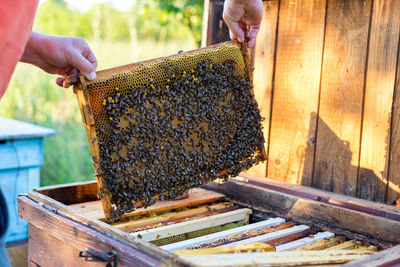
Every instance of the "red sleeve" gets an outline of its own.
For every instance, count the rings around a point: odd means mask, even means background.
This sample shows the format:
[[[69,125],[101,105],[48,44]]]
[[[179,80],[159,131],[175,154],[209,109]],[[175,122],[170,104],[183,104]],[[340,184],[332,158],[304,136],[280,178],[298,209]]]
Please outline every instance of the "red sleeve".
[[[31,33],[34,17],[38,3],[38,0],[0,0],[0,100],[6,89],[14,69],[24,50],[25,45]]]

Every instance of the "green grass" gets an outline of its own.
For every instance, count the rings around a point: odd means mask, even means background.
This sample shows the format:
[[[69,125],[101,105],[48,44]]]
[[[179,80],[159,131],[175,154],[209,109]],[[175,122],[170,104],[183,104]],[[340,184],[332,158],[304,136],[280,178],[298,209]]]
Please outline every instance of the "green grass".
[[[7,91],[0,103],[0,116],[21,120],[57,130],[57,135],[52,137],[46,137],[44,145],[45,161],[41,171],[41,185],[48,185],[93,179],[94,172],[87,139],[83,126],[77,100],[71,89],[64,89],[55,85],[55,77],[27,64],[18,64]],[[139,43],[139,48],[134,48],[127,42],[120,42],[88,41],[96,55],[99,63],[99,70],[152,58],[176,53],[180,50],[188,50],[196,48],[194,40],[180,41],[169,41],[165,43],[156,42],[149,40],[144,40]]]

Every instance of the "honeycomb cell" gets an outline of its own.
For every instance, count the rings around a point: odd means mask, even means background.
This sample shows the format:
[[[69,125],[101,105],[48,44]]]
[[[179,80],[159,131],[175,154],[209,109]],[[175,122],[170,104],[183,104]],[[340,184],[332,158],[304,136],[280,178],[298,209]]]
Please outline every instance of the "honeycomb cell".
[[[139,207],[145,207],[159,200],[174,199],[190,188],[201,186],[217,178],[226,178],[238,175],[240,171],[247,169],[262,159],[264,139],[261,128],[262,118],[255,100],[242,52],[238,46],[230,43],[224,43],[218,46],[158,59],[137,65],[126,71],[114,73],[105,79],[85,83],[93,113],[100,154],[98,175],[102,181],[100,196],[108,194],[112,205],[112,217],[116,218]]]

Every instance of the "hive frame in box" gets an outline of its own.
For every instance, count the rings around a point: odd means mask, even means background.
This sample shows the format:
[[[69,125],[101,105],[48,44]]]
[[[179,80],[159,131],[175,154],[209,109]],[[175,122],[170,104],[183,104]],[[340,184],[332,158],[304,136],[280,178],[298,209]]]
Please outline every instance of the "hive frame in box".
[[[154,228],[133,233],[130,235],[137,236],[141,236],[142,239],[148,241],[152,241],[177,235],[183,234],[189,232],[200,230],[221,225],[238,221],[244,221],[245,225],[249,223],[249,216],[251,213],[250,209],[245,208],[243,209],[239,209],[232,211],[226,212],[221,214],[211,215],[203,218],[199,218],[195,220],[191,221],[186,221],[176,224],[167,225],[161,228]]]
[[[98,159],[100,159],[100,149],[97,141],[98,139],[95,127],[95,120],[93,110],[89,98],[89,94],[86,85],[89,83],[93,83],[111,78],[113,74],[118,73],[126,72],[144,64],[155,62],[165,58],[176,57],[180,56],[182,54],[178,54],[167,57],[154,59],[135,63],[109,69],[97,72],[97,78],[93,81],[88,81],[83,76],[79,76],[80,80],[74,87],[74,91],[77,96],[84,126],[87,134],[90,150],[92,155],[94,168],[96,172],[95,175],[97,179],[99,190],[103,183],[102,176],[97,173],[97,171],[100,167],[100,163]],[[243,57],[246,73],[252,84],[252,71],[250,70],[249,57],[246,44],[242,44],[236,41],[226,42],[227,43],[232,44],[240,48]],[[101,196],[103,208],[107,219],[112,219],[112,204],[110,196],[107,194],[102,194]],[[215,48],[225,44],[223,43],[186,52],[186,54],[196,53],[203,50]],[[256,159],[256,162],[266,160],[266,154],[264,146],[261,147],[261,159]],[[142,202],[140,201],[135,202],[136,207],[140,207]],[[218,176],[225,174],[227,170],[219,172]],[[251,88],[250,92],[254,99],[253,88]],[[159,196],[155,196],[157,200]]]

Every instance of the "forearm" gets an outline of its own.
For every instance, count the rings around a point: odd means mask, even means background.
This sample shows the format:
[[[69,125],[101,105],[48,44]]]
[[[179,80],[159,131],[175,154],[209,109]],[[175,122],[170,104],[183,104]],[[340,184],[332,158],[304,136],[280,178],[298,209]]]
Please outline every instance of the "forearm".
[[[20,59],[21,62],[29,63],[34,65],[36,64],[34,63],[38,61],[38,49],[40,46],[41,33],[32,32],[27,42],[23,53]]]
[[[25,47],[25,49],[20,61],[27,63],[32,64],[50,73],[55,74],[61,74],[54,70],[48,69],[50,64],[56,66],[66,64],[66,60],[65,53],[66,49],[72,47],[71,41],[78,38],[65,37],[61,36],[55,36],[36,32],[32,32]]]

